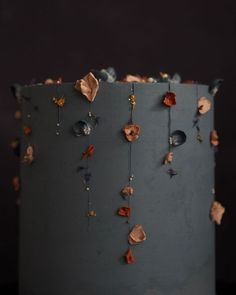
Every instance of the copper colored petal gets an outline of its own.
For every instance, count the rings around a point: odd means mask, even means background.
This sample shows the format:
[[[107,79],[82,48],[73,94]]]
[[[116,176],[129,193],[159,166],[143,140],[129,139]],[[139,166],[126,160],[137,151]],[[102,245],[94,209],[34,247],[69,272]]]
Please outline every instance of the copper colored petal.
[[[99,82],[91,72],[88,73],[88,74],[81,79],[76,81],[75,85],[75,89],[79,91],[84,95],[87,97],[88,101],[93,102],[96,96],[97,92],[99,88]]]
[[[124,256],[125,258],[126,263],[129,264],[133,263],[135,261],[134,256],[131,250],[132,249],[129,249]]]
[[[128,217],[131,215],[131,208],[124,206],[120,208],[119,207],[117,214],[121,216]]]
[[[129,186],[125,186],[121,191],[121,195],[124,197],[128,197],[132,195],[134,192],[134,191],[133,187]]]
[[[27,126],[24,126],[23,129],[23,133],[27,136],[31,135],[32,131],[31,127]]]
[[[65,98],[63,97],[55,98],[54,96],[53,101],[57,106],[62,107],[64,106],[65,102]]]
[[[216,129],[212,130],[210,135],[211,143],[213,146],[218,146],[219,144],[219,137],[216,130],[214,130]]]
[[[93,155],[95,150],[95,146],[91,144],[87,147],[87,149],[83,152],[82,157],[82,159],[85,159],[92,156]]]
[[[168,91],[164,96],[163,100],[163,104],[164,104],[169,107],[174,106],[172,105],[176,105],[176,93],[174,92]]]
[[[138,82],[143,83],[147,82],[147,77],[142,77],[139,75],[132,75],[128,74],[123,80],[125,82]]]
[[[20,177],[19,176],[15,176],[12,180],[12,186],[13,184],[14,191],[18,192],[20,189]]]
[[[171,163],[173,160],[173,152],[168,152],[165,156],[163,163],[166,164]]]
[[[32,145],[28,145],[28,146],[24,155],[23,159],[23,163],[31,164],[34,160],[34,150]]]
[[[208,112],[211,108],[211,101],[205,97],[200,97],[198,100],[198,111],[200,114],[204,114]]]
[[[142,225],[138,224],[136,224],[131,231],[129,235],[128,240],[131,245],[134,244],[138,244],[146,240],[146,234],[143,229]]]
[[[214,201],[211,208],[211,215],[212,221],[215,221],[219,226],[221,223],[221,222],[224,212],[225,214],[225,209],[219,202],[215,201]]]
[[[127,124],[123,129],[124,134],[127,140],[131,142],[137,140],[139,136],[140,132],[141,129],[139,125],[135,124]]]

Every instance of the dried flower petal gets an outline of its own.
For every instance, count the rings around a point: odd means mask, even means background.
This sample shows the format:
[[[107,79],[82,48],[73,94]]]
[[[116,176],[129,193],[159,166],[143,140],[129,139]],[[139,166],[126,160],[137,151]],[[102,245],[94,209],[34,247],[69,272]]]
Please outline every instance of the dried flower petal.
[[[169,107],[174,106],[172,105],[176,105],[176,93],[174,92],[168,91],[164,96],[163,100],[163,104],[164,104]]]
[[[27,149],[26,150],[25,154],[23,158],[23,163],[31,164],[34,160],[34,150],[32,145],[28,145]]]
[[[131,245],[136,244],[138,244],[146,240],[146,234],[143,229],[142,225],[138,224],[136,224],[131,231],[129,235],[128,240]]]
[[[16,192],[20,191],[20,177],[19,176],[15,176],[12,180],[12,184],[15,192],[16,190]]]
[[[139,75],[132,75],[128,74],[123,80],[125,82],[138,82],[143,83],[147,82],[147,77],[142,77]]]
[[[123,129],[124,134],[127,140],[131,142],[137,140],[139,136],[140,132],[141,129],[139,125],[135,124],[127,124]]]
[[[134,192],[134,191],[133,187],[129,186],[125,186],[121,191],[121,196],[126,197],[127,197],[131,196]]]
[[[209,91],[212,96],[215,96],[218,91],[224,80],[225,79],[218,78],[220,79],[217,79],[213,80],[209,87]]]
[[[167,172],[170,176],[171,179],[172,177],[177,175],[178,174],[175,170],[174,171],[171,167]]]
[[[212,221],[215,221],[219,226],[221,223],[221,222],[224,212],[225,214],[225,209],[219,202],[215,201],[214,201],[211,208],[211,215]]]
[[[211,108],[211,101],[205,97],[203,96],[204,97],[200,97],[198,100],[198,111],[200,114],[204,114],[208,112]]]
[[[97,216],[96,211],[92,210],[88,212],[87,216],[90,217],[96,217]]]
[[[88,101],[93,102],[96,96],[97,92],[99,88],[99,83],[98,81],[92,73],[93,72],[89,72],[88,74],[81,79],[76,81],[75,85],[75,89],[79,91],[84,95],[87,97]]]
[[[95,150],[95,146],[91,144],[87,147],[87,149],[83,152],[82,156],[82,159],[85,159],[92,156],[94,154]]]
[[[117,214],[124,217],[129,217],[131,214],[131,208],[129,207],[124,206],[120,208],[119,207]]]
[[[31,135],[32,131],[32,128],[28,126],[24,126],[23,129],[23,133],[27,136]]]
[[[53,101],[57,106],[62,107],[64,106],[65,102],[65,98],[64,97],[56,98],[54,96]]]
[[[132,249],[129,249],[124,256],[125,258],[126,263],[129,264],[133,263],[135,261],[134,256],[131,250]]]
[[[219,137],[217,132],[214,128],[214,130],[212,130],[210,136],[211,140],[211,144],[214,146],[218,146],[219,144]]]
[[[173,160],[173,152],[168,152],[165,156],[163,163],[166,164],[171,163]]]

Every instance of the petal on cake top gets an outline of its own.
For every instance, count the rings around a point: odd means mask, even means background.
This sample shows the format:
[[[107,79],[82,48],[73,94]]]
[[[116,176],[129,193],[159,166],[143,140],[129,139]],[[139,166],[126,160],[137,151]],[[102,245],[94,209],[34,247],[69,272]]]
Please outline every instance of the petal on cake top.
[[[92,156],[94,154],[95,150],[95,146],[91,144],[87,147],[87,149],[83,152],[82,157],[82,159],[87,159],[87,158]]]
[[[146,240],[146,234],[143,229],[142,225],[138,224],[136,224],[131,231],[128,237],[128,240],[131,245],[136,244],[138,244]]]
[[[219,144],[219,137],[217,132],[215,129],[211,131],[210,138],[211,144],[214,146],[218,146]]]
[[[204,97],[200,97],[198,100],[198,111],[200,114],[204,114],[208,112],[211,108],[211,101],[205,97],[203,96]]]
[[[131,142],[137,140],[139,137],[140,131],[141,129],[139,125],[137,124],[130,123],[132,124],[127,124],[123,129],[124,134],[127,140]]]
[[[216,222],[219,226],[221,223],[221,222],[224,212],[225,214],[225,209],[219,202],[215,201],[214,201],[211,208],[211,217],[212,221]]]
[[[92,73],[93,72],[89,72],[88,74],[81,79],[76,81],[75,85],[75,89],[79,91],[84,95],[86,96],[89,102],[93,102],[96,96],[97,92],[99,88],[99,83],[98,81]]]
[[[143,83],[147,82],[147,79],[149,78],[145,77],[141,77],[140,75],[133,75],[129,74],[122,80],[125,82],[136,82]]]
[[[130,248],[125,254],[124,256],[125,258],[126,263],[129,264],[133,263],[135,261],[134,256]]]
[[[167,91],[169,92],[166,92],[163,98],[163,104],[167,106],[168,107],[173,107],[171,106],[176,105],[176,93],[171,91]]]

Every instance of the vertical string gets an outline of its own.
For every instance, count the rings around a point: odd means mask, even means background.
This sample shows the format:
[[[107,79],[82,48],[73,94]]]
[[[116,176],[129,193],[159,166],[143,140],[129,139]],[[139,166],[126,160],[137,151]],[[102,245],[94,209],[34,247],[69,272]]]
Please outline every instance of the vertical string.
[[[171,136],[171,107],[169,107],[168,110],[168,151],[170,152],[172,151]],[[171,86],[169,81],[168,83],[168,89],[169,93],[171,90]]]
[[[91,208],[91,201],[90,184],[90,179],[87,184],[86,182],[86,186],[90,189],[87,190],[87,231],[90,231],[90,218],[91,218],[89,214],[90,214]],[[87,157],[86,162],[86,174],[90,173],[89,168],[89,157]],[[88,117],[91,113],[91,111],[92,107],[90,102],[89,104],[88,113]],[[90,135],[88,136],[87,137],[87,146],[91,145],[90,144],[90,137],[92,135]]]

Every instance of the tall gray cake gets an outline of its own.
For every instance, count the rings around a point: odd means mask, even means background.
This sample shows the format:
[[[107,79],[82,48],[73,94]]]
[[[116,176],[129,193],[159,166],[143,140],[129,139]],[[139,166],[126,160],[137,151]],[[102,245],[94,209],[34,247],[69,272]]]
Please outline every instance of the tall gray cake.
[[[141,126],[139,139],[132,143],[132,168],[134,175],[133,186],[136,192],[131,198],[132,214],[130,220],[130,225],[141,224],[146,232],[146,240],[132,248],[135,258],[134,264],[127,264],[123,256],[127,249],[127,235],[128,231],[126,219],[116,214],[124,201],[119,192],[128,179],[129,145],[122,133],[122,129],[130,119],[129,99],[131,83],[116,82],[112,83],[100,82],[96,97],[91,106],[92,112],[99,117],[99,124],[89,136],[91,142],[96,148],[94,155],[89,158],[89,168],[92,174],[90,182],[90,201],[97,215],[87,218],[88,199],[80,167],[83,163],[81,156],[88,145],[88,136],[75,136],[72,129],[75,123],[87,116],[90,104],[82,93],[75,90],[74,83],[23,86],[22,91],[23,127],[30,125],[32,133],[29,137],[22,133],[21,160],[29,143],[34,147],[34,160],[32,164],[21,163],[20,243],[19,280],[20,295],[188,295],[215,295],[215,270],[214,225],[209,216],[211,205],[214,199],[214,148],[210,145],[209,134],[214,127],[213,116],[213,107],[200,121],[202,143],[197,140],[197,132],[193,124],[197,108],[197,99],[203,95],[213,102],[213,97],[209,94],[207,85],[183,84],[171,84],[171,91],[175,91],[177,103],[171,109],[171,130],[183,130],[187,137],[186,143],[174,149],[174,159],[171,166],[178,173],[171,178],[168,172],[169,166],[163,164],[163,157],[168,149],[168,109],[162,103],[163,96],[169,89],[170,83],[134,83],[136,99],[133,121]],[[64,95],[65,105],[59,109],[53,102],[53,96]],[[60,134],[56,136],[58,115],[60,115]]]

